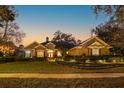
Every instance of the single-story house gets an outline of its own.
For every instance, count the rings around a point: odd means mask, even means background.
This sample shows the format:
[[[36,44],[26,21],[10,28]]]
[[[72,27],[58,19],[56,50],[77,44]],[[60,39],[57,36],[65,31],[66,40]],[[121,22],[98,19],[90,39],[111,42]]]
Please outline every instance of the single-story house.
[[[57,46],[51,42],[48,42],[44,44],[36,42],[34,42],[25,47],[25,57],[32,57],[30,58],[35,57],[42,57],[53,58],[59,56],[61,56],[61,54],[58,49],[57,50],[55,46]]]
[[[75,46],[74,45],[74,44],[66,42],[67,41],[62,41],[58,42],[57,40],[57,42],[53,41],[49,41],[49,39],[50,38],[46,37],[46,41],[41,43],[36,42],[36,41],[30,44],[24,48],[25,50],[25,57],[32,57],[30,58],[35,57],[45,57],[50,58],[61,57],[63,54],[62,49],[67,49],[67,50]]]
[[[111,46],[102,40],[98,37],[96,36],[92,36],[92,37],[84,41],[79,45],[72,48],[68,51],[68,55],[71,56],[96,56],[109,55],[110,53],[110,48],[113,48]]]
[[[94,56],[109,55],[110,53],[110,48],[113,48],[108,44],[106,43],[98,37],[94,36],[92,36],[92,37],[84,41],[80,44],[76,46],[75,46],[67,51],[67,55],[72,56],[92,56],[96,55]],[[37,57],[45,57],[49,58],[60,57],[62,56],[62,54],[59,49],[59,46],[54,42],[50,41],[46,40],[48,41],[42,43],[34,42],[30,44],[24,48],[25,50],[25,57],[32,57],[30,58]]]

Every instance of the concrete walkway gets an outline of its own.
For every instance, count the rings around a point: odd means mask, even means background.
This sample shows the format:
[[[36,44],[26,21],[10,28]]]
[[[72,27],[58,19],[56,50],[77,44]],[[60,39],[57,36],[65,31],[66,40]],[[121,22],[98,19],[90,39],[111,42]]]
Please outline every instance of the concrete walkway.
[[[88,73],[74,74],[47,74],[33,73],[0,73],[0,78],[101,78],[116,77],[124,77],[124,73]]]

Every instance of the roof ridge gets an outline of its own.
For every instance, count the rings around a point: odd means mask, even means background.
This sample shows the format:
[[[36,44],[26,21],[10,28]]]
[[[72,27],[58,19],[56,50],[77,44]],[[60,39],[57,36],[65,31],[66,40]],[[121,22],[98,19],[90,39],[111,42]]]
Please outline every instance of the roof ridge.
[[[39,47],[37,46],[41,46],[45,48],[46,48],[44,45],[39,43],[40,44],[34,47],[35,48]]]
[[[97,40],[103,43],[108,46],[111,46],[108,44],[104,41],[98,37],[95,37]]]
[[[34,43],[41,44],[36,41],[33,41],[33,42],[26,46],[25,47],[25,48],[28,47]]]
[[[80,45],[84,44],[90,40],[94,38],[95,37],[91,37],[83,41]]]
[[[79,45],[83,45],[90,41],[90,40],[95,39],[107,46],[111,46],[97,36],[93,36],[95,37],[91,37],[87,39]]]

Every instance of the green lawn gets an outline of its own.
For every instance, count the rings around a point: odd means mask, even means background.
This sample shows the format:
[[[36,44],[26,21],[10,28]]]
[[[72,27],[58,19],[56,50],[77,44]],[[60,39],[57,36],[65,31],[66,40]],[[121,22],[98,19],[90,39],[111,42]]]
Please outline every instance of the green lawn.
[[[37,73],[35,72],[40,73],[69,73],[71,72],[74,73],[82,71],[80,69],[76,69],[71,67],[59,65],[57,63],[53,62],[11,62],[9,63],[4,63],[0,64],[0,72],[32,72]]]
[[[92,70],[80,69],[72,67],[66,66],[61,65],[54,62],[12,62],[8,63],[1,63],[0,66],[0,73],[5,72],[20,72],[24,73],[22,72],[27,73],[25,72],[32,73],[77,73],[92,72],[124,72],[124,67],[120,67],[112,68],[104,69]]]

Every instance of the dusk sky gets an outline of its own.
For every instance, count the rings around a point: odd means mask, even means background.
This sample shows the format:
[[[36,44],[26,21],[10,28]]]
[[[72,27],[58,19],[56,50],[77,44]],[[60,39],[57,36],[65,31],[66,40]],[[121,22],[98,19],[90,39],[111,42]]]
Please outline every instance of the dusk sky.
[[[34,6],[29,5],[27,6],[16,6],[17,11],[18,9],[19,15],[16,21],[20,26],[23,31],[24,32],[26,33],[26,37],[23,40],[23,44],[26,45],[27,45],[34,41],[41,42],[45,41],[47,35],[48,37],[49,35],[50,39],[53,37],[53,33],[58,30],[59,30],[66,33],[72,33],[75,38],[83,40],[89,37],[90,36],[90,32],[92,28],[93,28],[97,25],[107,20],[107,19],[104,14],[103,16],[102,13],[96,20],[96,16],[93,12],[91,8],[91,6],[85,6],[87,5],[81,6],[77,5],[73,6],[59,6],[49,5],[47,6],[43,5],[39,6],[33,5]]]

